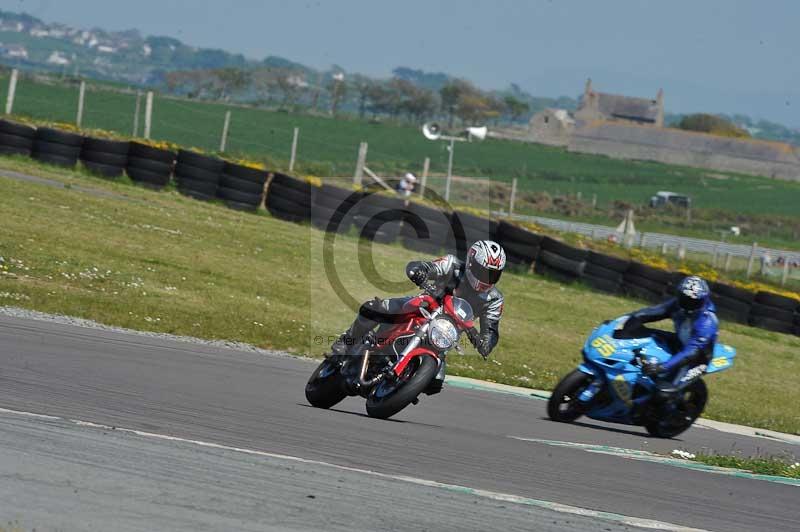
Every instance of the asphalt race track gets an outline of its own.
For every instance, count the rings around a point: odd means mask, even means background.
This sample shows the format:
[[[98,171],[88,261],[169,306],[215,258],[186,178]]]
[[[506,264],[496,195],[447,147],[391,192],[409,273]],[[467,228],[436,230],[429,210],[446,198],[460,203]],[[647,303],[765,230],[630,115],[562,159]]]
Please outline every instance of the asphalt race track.
[[[0,317],[0,512],[0,524],[16,520],[24,530],[612,530],[638,530],[640,526],[721,531],[800,530],[800,486],[696,470],[547,442],[581,443],[660,452],[682,449],[799,454],[797,445],[694,427],[675,441],[651,440],[642,430],[589,422],[566,426],[545,420],[545,402],[497,393],[448,387],[438,396],[424,398],[389,422],[366,418],[362,399],[347,399],[332,411],[317,410],[306,405],[302,389],[314,365],[309,361],[40,321]]]

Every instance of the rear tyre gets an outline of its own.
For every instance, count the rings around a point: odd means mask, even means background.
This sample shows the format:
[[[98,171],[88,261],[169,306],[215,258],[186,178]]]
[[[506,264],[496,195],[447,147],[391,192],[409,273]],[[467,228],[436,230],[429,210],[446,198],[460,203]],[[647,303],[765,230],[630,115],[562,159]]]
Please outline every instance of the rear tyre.
[[[411,361],[402,375],[393,382],[382,380],[370,393],[366,402],[366,410],[368,415],[375,418],[386,419],[394,415],[416,400],[418,395],[426,390],[438,371],[437,361],[431,356],[421,355]]]
[[[591,376],[577,369],[576,369],[563,378],[556,387],[552,393],[548,403],[547,409],[548,415],[552,421],[569,423],[575,421],[585,412],[576,401],[582,390],[586,388],[592,381]]]
[[[683,391],[683,402],[677,407],[677,411],[667,418],[653,419],[645,423],[645,427],[649,434],[655,437],[664,438],[672,438],[680,434],[689,428],[702,413],[705,407],[708,396],[707,388],[703,380],[697,380]]]
[[[310,404],[315,407],[327,409],[337,404],[347,396],[339,370],[338,366],[334,360],[326,357],[319,365],[312,374],[307,383],[305,389],[305,395]]]

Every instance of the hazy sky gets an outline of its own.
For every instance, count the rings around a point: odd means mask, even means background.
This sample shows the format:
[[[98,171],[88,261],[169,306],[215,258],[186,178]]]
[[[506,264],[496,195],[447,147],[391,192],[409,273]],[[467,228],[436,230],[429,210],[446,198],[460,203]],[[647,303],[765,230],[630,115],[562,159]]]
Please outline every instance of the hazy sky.
[[[538,96],[578,95],[590,75],[597,90],[652,97],[663,86],[668,112],[740,112],[800,128],[800,2],[789,0],[736,1],[732,0],[550,0],[393,0],[215,0],[0,0],[0,8],[31,13],[49,22],[59,21],[78,27],[100,27],[113,30],[136,28],[146,34],[169,35],[196,46],[224,48],[256,59],[275,54],[322,69],[337,64],[350,71],[385,77],[398,65],[463,76],[486,88],[503,88],[513,81]]]

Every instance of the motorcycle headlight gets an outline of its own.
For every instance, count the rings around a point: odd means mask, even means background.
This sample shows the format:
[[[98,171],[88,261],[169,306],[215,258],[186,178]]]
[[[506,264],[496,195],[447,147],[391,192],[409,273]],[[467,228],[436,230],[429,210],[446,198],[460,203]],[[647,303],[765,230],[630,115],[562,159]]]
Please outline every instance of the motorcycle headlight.
[[[455,326],[450,320],[442,318],[437,318],[431,322],[429,330],[429,339],[432,345],[441,350],[446,350],[452,348],[456,343],[458,339],[458,332]]]

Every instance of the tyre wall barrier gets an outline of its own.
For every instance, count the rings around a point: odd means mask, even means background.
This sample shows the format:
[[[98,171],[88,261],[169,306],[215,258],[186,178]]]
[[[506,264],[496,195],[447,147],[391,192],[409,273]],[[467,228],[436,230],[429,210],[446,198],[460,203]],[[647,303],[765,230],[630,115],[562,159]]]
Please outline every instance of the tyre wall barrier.
[[[535,264],[535,272],[552,277],[562,282],[570,283],[580,279],[583,275],[589,250],[580,249],[550,237],[544,236],[541,241],[540,252]]]
[[[130,141],[129,147],[126,172],[131,179],[152,188],[162,188],[169,183],[177,153],[134,141]]]
[[[444,251],[451,252],[449,244],[455,242],[451,225],[451,217],[448,212],[414,203],[410,203],[403,211],[403,223],[400,231],[402,244],[405,248],[433,255],[441,255]]]
[[[712,300],[715,304],[718,314],[721,318],[743,324],[747,324],[755,294],[752,292],[736,287],[720,283],[712,282],[710,285],[712,296]]]
[[[353,225],[356,229],[360,237],[380,243],[391,243],[398,239],[406,209],[404,201],[398,198],[380,195],[375,193],[367,193],[361,197],[354,209]]]
[[[272,178],[267,188],[266,201],[266,207],[273,216],[287,221],[298,222],[305,222],[310,220],[311,216],[312,187],[310,183],[293,178],[284,174],[276,173]]]
[[[494,240],[499,242],[498,233],[498,222],[493,220],[474,215],[461,211],[454,211],[450,216],[450,224],[452,232],[445,246],[446,251],[460,257],[466,256],[467,251],[474,242],[481,240]]]
[[[225,161],[222,169],[216,194],[221,199],[230,207],[245,210],[255,210],[261,205],[264,194],[264,187],[268,177],[268,171]]]
[[[784,333],[794,333],[797,325],[798,319],[797,313],[800,308],[800,305],[797,300],[776,294],[761,291],[756,293],[751,307],[748,322],[751,325],[773,331]]]
[[[36,128],[24,124],[2,119],[0,122],[0,154],[21,155],[30,156],[33,150]]]
[[[93,172],[106,177],[117,177],[122,175],[127,166],[128,156],[130,146],[130,142],[89,137],[85,137],[81,147],[80,158],[86,168]]]
[[[630,264],[629,260],[603,254],[592,251],[589,251],[583,273],[583,280],[590,286],[598,290],[614,294],[621,293],[623,284],[624,273],[629,268]]]
[[[311,204],[311,221],[314,226],[324,231],[330,231],[338,233],[346,233],[352,227],[355,210],[362,193],[330,185],[323,185],[318,188],[314,187]]]
[[[521,269],[529,269],[531,265],[536,261],[540,253],[540,248],[544,237],[531,231],[504,221],[500,221],[497,226],[496,233],[496,239],[506,252],[507,263],[511,266]]]
[[[81,152],[81,147],[84,138],[79,134],[61,131],[56,129],[45,127],[41,127],[36,129],[33,146],[32,157],[40,161],[47,163],[65,167],[75,167]]]
[[[664,299],[669,293],[669,288],[673,282],[674,277],[673,273],[640,263],[635,261],[631,261],[629,266],[623,275],[623,282],[622,287],[625,294],[652,302],[658,302]]]
[[[184,194],[202,200],[215,199],[221,173],[226,161],[219,158],[185,150],[178,150],[177,159],[174,171],[179,191]]]

